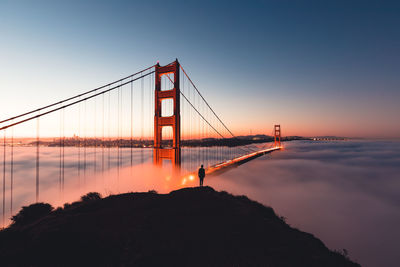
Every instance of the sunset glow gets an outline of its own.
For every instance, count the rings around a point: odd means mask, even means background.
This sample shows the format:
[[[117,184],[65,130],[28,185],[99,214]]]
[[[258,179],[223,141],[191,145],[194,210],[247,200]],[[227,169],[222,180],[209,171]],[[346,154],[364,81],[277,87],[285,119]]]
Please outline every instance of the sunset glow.
[[[400,214],[400,2],[383,0],[349,1],[238,1],[232,0],[204,1],[96,1],[4,0],[0,6],[0,266],[7,266],[251,266],[397,267]]]

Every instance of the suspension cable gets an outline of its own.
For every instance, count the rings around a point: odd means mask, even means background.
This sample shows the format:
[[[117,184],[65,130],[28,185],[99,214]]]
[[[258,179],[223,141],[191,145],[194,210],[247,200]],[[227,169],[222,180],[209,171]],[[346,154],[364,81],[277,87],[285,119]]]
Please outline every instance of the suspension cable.
[[[180,67],[185,75],[193,86],[198,93],[199,95],[203,100],[216,117],[221,123],[228,132],[234,137],[236,136],[229,130],[229,129],[222,121],[219,117],[211,107],[205,99],[197,88],[196,86],[185,71],[182,66],[181,64]]]
[[[83,96],[97,91],[106,87],[135,76],[150,69],[154,67],[156,65],[154,65],[145,69],[115,81],[102,86],[88,91],[74,96],[57,102],[40,108],[21,114],[1,121],[0,120],[0,124],[11,120],[15,119],[34,113],[57,105]]]
[[[207,124],[220,136],[224,139],[228,139],[224,136],[213,126],[211,124],[201,113],[201,112],[196,109],[196,108],[184,94],[180,91],[180,93],[190,105]],[[193,83],[182,67],[181,66],[182,71],[186,74],[185,75],[196,90],[200,96],[207,105],[211,111],[212,111],[215,116],[235,139],[239,139],[237,137],[233,135],[233,134],[226,126],[216,114],[214,111],[207,102]],[[173,83],[172,79],[168,76],[170,75],[166,75],[171,83]],[[248,153],[249,152],[241,148],[238,148],[244,152]],[[250,150],[254,152],[251,148]]]
[[[59,110],[76,104],[82,102],[100,95],[105,93],[116,89],[121,87],[122,86],[147,76],[155,72],[156,71],[151,71],[139,77],[111,88],[95,94],[78,100],[76,101],[51,110],[34,116],[28,118],[17,122],[16,123],[12,123],[8,125],[1,127],[0,130],[3,130],[16,125],[35,119],[54,112]]]

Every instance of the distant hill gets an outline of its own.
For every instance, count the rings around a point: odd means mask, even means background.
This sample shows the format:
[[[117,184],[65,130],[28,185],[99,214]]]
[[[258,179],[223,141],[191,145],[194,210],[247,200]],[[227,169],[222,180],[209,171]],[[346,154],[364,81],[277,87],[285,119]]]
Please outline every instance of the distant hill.
[[[346,137],[334,136],[317,136],[309,138],[315,141],[343,141],[348,140],[350,139]]]
[[[0,266],[6,266],[305,266],[309,267],[332,266],[359,266],[340,254],[329,250],[321,241],[310,234],[292,228],[276,215],[272,208],[266,207],[243,196],[233,196],[225,192],[217,192],[208,186],[201,188],[186,188],[166,194],[158,194],[154,192],[121,194],[98,199],[89,195],[81,201],[66,205],[39,218],[28,211],[34,206],[26,208],[17,216],[15,224],[0,232]],[[42,204],[35,204],[42,212],[50,206]]]
[[[238,139],[249,140],[267,140],[275,138],[272,136],[270,136],[262,134],[258,134],[256,135],[247,135],[237,136]]]

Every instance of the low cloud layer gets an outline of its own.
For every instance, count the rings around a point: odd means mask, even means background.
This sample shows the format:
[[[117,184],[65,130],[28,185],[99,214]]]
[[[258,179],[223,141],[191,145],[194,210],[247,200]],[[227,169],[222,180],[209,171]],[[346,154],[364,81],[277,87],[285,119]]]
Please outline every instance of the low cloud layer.
[[[284,151],[274,153],[268,156],[257,159],[215,178],[209,178],[206,183],[216,188],[232,192],[236,194],[244,194],[262,203],[273,207],[278,214],[287,218],[288,223],[304,231],[310,232],[321,238],[326,245],[332,249],[345,249],[349,250],[351,258],[357,260],[364,266],[370,267],[379,266],[397,266],[400,259],[397,252],[400,235],[400,170],[400,143],[387,141],[372,142],[367,141],[331,142],[296,142],[287,143]]]
[[[206,177],[205,183],[219,190],[224,190],[239,195],[245,195],[266,205],[273,207],[278,214],[287,218],[288,223],[304,231],[312,233],[323,241],[331,249],[348,249],[351,258],[368,267],[387,266],[397,266],[400,259],[397,252],[400,235],[400,158],[400,142],[379,141],[316,142],[295,141],[286,143],[284,150],[264,156],[233,169],[217,177]],[[164,193],[186,186],[194,186],[198,183],[197,179],[177,179],[172,177],[169,171],[153,167],[150,150],[135,150],[133,154],[134,167],[130,167],[130,151],[124,150],[123,163],[125,167],[117,168],[117,150],[110,150],[110,161],[106,150],[103,166],[101,151],[96,152],[96,167],[93,163],[94,151],[87,149],[86,172],[83,167],[83,150],[81,155],[80,168],[78,168],[76,151],[72,148],[65,148],[65,173],[64,190],[60,190],[59,175],[59,148],[41,148],[40,173],[40,200],[56,206],[77,200],[86,192],[96,191],[105,196],[112,194],[153,190]],[[13,214],[23,205],[27,205],[35,201],[35,148],[15,148],[13,206]],[[11,204],[9,163],[6,165],[6,223],[11,214]],[[198,164],[197,157],[192,165]],[[101,171],[104,165],[105,171]]]

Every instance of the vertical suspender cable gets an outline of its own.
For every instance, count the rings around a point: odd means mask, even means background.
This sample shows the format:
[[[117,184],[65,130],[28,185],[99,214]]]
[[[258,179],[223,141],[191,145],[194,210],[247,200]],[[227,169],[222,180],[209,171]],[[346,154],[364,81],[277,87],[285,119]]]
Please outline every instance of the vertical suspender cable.
[[[211,148],[212,149],[211,143],[208,144],[207,155],[207,167],[210,167],[210,158],[212,154]],[[207,127],[207,136],[210,138],[212,138],[210,131],[210,128],[208,124]],[[207,108],[208,119],[209,121],[210,117],[209,108],[208,110]]]
[[[194,168],[196,163],[195,162],[195,149],[194,144],[195,146],[194,139],[194,123],[193,112],[191,108],[190,110],[190,138],[192,141],[192,145],[190,150],[191,159],[191,163],[190,170],[194,171],[193,170]],[[190,91],[191,86],[189,83],[189,88],[190,102],[191,100],[194,104],[192,93],[191,89]],[[193,117],[193,121],[192,119]]]
[[[63,186],[62,187],[63,181],[63,159],[63,111],[61,108],[60,113],[60,131],[59,150],[59,189],[62,194],[62,190]]]
[[[123,121],[123,88],[121,85],[120,102],[120,122],[120,147],[121,145],[120,154],[120,167],[123,167],[123,146],[124,148],[123,143],[124,124]]]
[[[150,121],[154,121],[155,99],[155,76],[156,75],[152,74],[150,76],[150,93],[151,91],[150,97],[151,101],[150,108],[151,112],[149,113],[150,119]],[[152,143],[153,141],[153,148],[154,146],[154,127],[151,127],[149,138],[153,137]],[[153,153],[153,150],[150,151],[152,151],[151,153]],[[151,154],[150,155],[151,158]]]
[[[11,136],[11,154],[10,171],[10,213],[11,217],[13,213],[13,182],[14,184],[13,177],[14,161],[13,156],[14,158],[14,128],[12,128],[11,131],[12,131]]]
[[[144,162],[144,142],[143,138],[144,136],[144,81],[142,77],[141,81],[141,164],[145,163]],[[142,76],[142,72],[141,75]]]
[[[83,167],[84,174],[83,181],[85,187],[86,185],[86,162],[87,144],[87,127],[86,118],[87,102],[85,99],[84,104],[84,149],[83,153],[84,158]]]
[[[104,133],[104,110],[105,106],[104,101],[104,94],[102,94],[102,141],[101,145],[102,151],[102,172],[103,184],[104,182],[104,144],[105,140]]]
[[[119,124],[119,129],[118,127],[119,133],[119,155],[118,153],[119,159],[119,166],[121,169],[122,165],[122,131],[123,127],[122,120],[122,105],[123,107],[122,101],[122,97],[123,89],[124,88],[120,87],[119,96],[120,99],[119,100],[120,105],[119,106],[119,118],[118,116]]]
[[[185,135],[185,128],[183,127],[181,127],[182,135],[181,133],[182,144],[181,142],[182,160],[183,158],[181,165],[182,163],[183,169],[184,170],[186,170],[185,165],[186,162],[184,161],[185,157],[184,148],[183,144],[186,142],[184,140],[186,136]],[[185,106],[183,101],[182,102],[181,100],[180,105],[181,112],[184,116],[185,112]],[[182,90],[183,94],[185,94],[184,81],[184,76],[181,81],[180,87]],[[181,117],[181,125],[183,121],[184,126],[185,124],[185,116]]]
[[[131,82],[131,86],[130,91],[131,96],[130,103],[131,107],[131,111],[130,118],[131,116],[130,131],[130,163],[132,168],[133,162],[133,82]],[[132,173],[132,169],[131,167],[131,171]]]
[[[5,225],[5,199],[6,175],[6,130],[4,130],[3,145],[3,188],[2,205],[2,210],[3,228]]]
[[[65,168],[65,109],[62,109],[62,144],[62,192],[64,192],[64,184]]]
[[[197,161],[198,159],[197,168],[201,167],[200,166],[201,162],[200,163],[201,157],[201,147],[200,140],[201,142],[200,135],[201,134],[200,127],[200,122],[201,118],[197,115],[197,123],[196,127],[197,127],[196,133],[197,131],[197,140],[198,144],[197,149]],[[197,108],[199,111],[200,107],[200,100],[201,99],[197,98]]]
[[[79,103],[78,106],[78,172],[79,186],[80,188],[80,170],[81,166],[80,165],[80,156],[81,138],[81,103]],[[79,99],[80,101],[80,96]]]
[[[195,122],[195,115],[191,109],[190,115],[191,121],[191,136],[192,142],[191,153],[192,161],[191,170],[193,170],[195,168],[196,164],[195,159],[196,161],[195,150],[195,138],[194,134],[195,130],[194,128]],[[192,90],[190,91],[191,97],[191,101],[194,102],[193,99],[193,94]]]
[[[120,86],[117,91],[118,92],[117,97],[118,99],[117,104],[117,135],[118,140],[117,143],[117,179],[119,182],[120,162]]]
[[[37,118],[37,130],[36,147],[36,202],[40,201],[39,200],[39,118]]]
[[[112,93],[108,92],[108,142],[109,140],[108,147],[108,169],[109,171],[111,167],[110,163],[111,155],[111,143],[112,145],[111,138],[111,131],[110,133],[111,125],[111,94]]]
[[[59,128],[59,191],[61,194],[62,188],[62,110],[60,110]]]
[[[93,99],[94,103],[94,129],[93,136],[94,140],[93,145],[94,143],[93,156],[93,168],[94,178],[96,182],[96,169],[97,157],[96,153],[97,143],[97,103],[96,98]]]
[[[189,167],[188,165],[189,171],[192,171],[192,135],[191,119],[192,121],[191,112],[192,112],[190,107],[189,106],[188,115],[188,127],[189,125],[188,134],[188,138],[190,141],[188,152],[189,162]],[[188,81],[187,92],[188,90],[187,94],[190,100],[191,98],[190,85]]]
[[[152,122],[154,122],[154,112],[156,103],[155,100],[155,73],[153,73],[152,76],[152,91],[151,89],[152,95]],[[154,137],[154,127],[151,127],[152,131],[152,136]],[[154,144],[154,138],[153,139],[153,146]],[[153,153],[153,150],[152,151]]]
[[[202,143],[201,141],[202,147],[202,165],[203,163],[205,167],[206,166],[205,161],[205,148],[204,144],[205,145],[204,141],[205,135],[205,122],[204,120],[200,121],[202,122]],[[204,110],[204,104],[203,107],[203,113],[202,111],[203,115],[205,113]]]
[[[147,121],[149,122],[149,125],[151,125],[153,115],[152,117],[151,107],[152,109],[152,75],[149,75],[148,85],[149,89],[147,90],[148,92],[148,111],[148,117]],[[148,133],[148,137],[149,139],[152,135],[151,134],[151,127],[149,127]],[[148,158],[148,155],[147,156]]]

